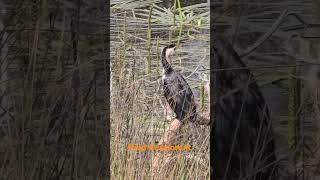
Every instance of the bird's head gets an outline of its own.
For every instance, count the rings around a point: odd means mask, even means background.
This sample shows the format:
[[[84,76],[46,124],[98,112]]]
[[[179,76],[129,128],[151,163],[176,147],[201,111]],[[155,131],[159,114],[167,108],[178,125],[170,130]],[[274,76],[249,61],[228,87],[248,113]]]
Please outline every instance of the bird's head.
[[[177,47],[177,45],[173,44],[171,44],[163,48],[162,53],[162,54],[165,53],[165,55],[166,59],[170,59],[168,58],[173,55],[175,50]]]

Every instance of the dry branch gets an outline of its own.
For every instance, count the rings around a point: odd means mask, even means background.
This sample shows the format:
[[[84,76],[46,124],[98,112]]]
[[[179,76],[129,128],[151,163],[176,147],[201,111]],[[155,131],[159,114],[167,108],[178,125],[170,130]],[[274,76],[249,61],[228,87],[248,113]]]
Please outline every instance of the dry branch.
[[[166,130],[159,142],[159,145],[167,145],[172,144],[173,140],[177,137],[177,135],[183,124],[183,123],[178,120],[179,119],[174,119]],[[154,157],[152,161],[152,178],[156,177],[156,173],[158,170],[160,162],[164,161],[168,161],[170,159],[170,155],[172,154],[165,152],[167,153],[155,153]]]
[[[174,119],[171,123],[169,127],[166,130],[164,134],[160,140],[159,143],[159,145],[170,145],[176,137],[177,134],[181,128],[183,124],[178,119]]]
[[[253,51],[269,38],[279,27],[283,21],[283,19],[287,16],[287,12],[289,12],[285,9],[281,14],[277,20],[272,26],[268,32],[266,33],[261,37],[251,46],[243,52],[240,56],[240,57],[244,57],[251,53]]]

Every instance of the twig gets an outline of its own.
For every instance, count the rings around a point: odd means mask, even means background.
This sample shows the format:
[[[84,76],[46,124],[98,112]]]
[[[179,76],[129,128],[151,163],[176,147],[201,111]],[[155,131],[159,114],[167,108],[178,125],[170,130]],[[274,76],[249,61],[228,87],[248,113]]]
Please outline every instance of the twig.
[[[270,30],[261,37],[250,47],[243,52],[240,56],[240,57],[244,57],[251,53],[253,51],[269,38],[278,28],[283,21],[283,20],[287,15],[288,10],[286,8],[281,14],[277,20],[272,26]]]
[[[201,63],[205,58],[204,58],[200,60],[199,64],[193,72],[191,72],[188,76],[187,75],[185,79],[187,79],[191,77],[194,73],[196,73],[200,66],[202,66]]]

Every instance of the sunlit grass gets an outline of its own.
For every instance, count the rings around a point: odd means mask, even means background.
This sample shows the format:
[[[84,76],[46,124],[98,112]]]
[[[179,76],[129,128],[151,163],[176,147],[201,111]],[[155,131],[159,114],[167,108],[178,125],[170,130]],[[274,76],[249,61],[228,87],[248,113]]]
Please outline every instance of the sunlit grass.
[[[113,46],[111,51],[112,61],[113,82],[111,112],[111,179],[149,179],[151,175],[153,152],[141,152],[127,149],[127,144],[133,144],[144,145],[157,144],[168,123],[165,119],[164,110],[165,102],[162,91],[161,80],[162,67],[160,63],[160,51],[166,44],[179,42],[182,46],[175,55],[173,64],[174,68],[186,76],[190,75],[197,66],[201,65],[200,71],[186,79],[199,99],[201,80],[198,75],[208,74],[209,68],[209,4],[203,4],[186,7],[177,6],[178,10],[173,7],[164,7],[156,1],[151,2],[147,1],[142,3],[138,1],[128,3],[113,1],[111,9],[113,12],[111,16],[111,37]],[[209,179],[209,127],[199,127],[203,133],[194,149],[189,152],[177,152],[172,155],[172,160],[167,164],[163,162],[155,179]],[[178,143],[182,145],[189,144],[189,127],[184,127],[181,133],[182,137]],[[123,13],[124,9],[127,15],[124,22]],[[123,64],[123,57],[127,58],[127,62]],[[203,103],[207,103],[206,97]]]

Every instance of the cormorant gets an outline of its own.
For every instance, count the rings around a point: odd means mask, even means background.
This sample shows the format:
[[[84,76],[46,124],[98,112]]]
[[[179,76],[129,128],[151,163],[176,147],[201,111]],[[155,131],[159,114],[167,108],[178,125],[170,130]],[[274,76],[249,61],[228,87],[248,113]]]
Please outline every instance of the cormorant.
[[[272,180],[276,179],[276,159],[273,135],[269,111],[264,98],[259,88],[252,75],[231,45],[225,39],[215,36],[213,41],[213,45],[211,51],[214,60],[211,65],[211,81],[213,89],[212,95],[214,102],[212,105],[214,120],[211,129],[211,140],[213,140],[213,145],[210,152],[212,153],[211,172],[214,180],[235,180],[239,179],[252,180]]]
[[[192,91],[190,87],[182,75],[178,72],[174,70],[168,61],[170,57],[174,52],[176,45],[172,43],[171,45],[164,47],[161,53],[161,60],[163,68],[163,85],[164,95],[168,102],[170,107],[174,111],[176,115],[176,119],[184,123],[187,119],[191,122],[195,122],[196,118],[196,105],[194,96]]]

